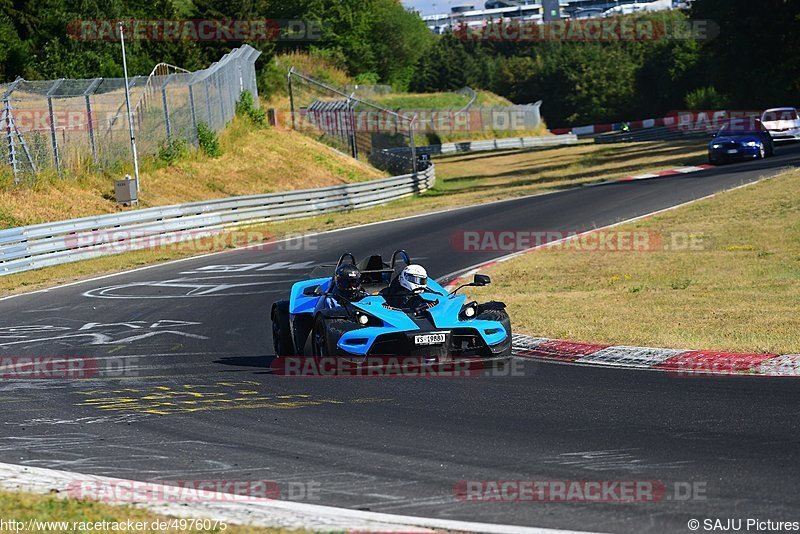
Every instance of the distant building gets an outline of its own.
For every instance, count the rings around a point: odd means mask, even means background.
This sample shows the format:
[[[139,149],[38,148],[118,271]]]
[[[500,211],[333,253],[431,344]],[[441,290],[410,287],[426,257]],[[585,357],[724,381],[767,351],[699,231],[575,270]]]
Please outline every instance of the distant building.
[[[482,26],[490,22],[500,22],[504,20],[512,20],[533,21],[539,23],[549,19],[553,11],[558,11],[552,6],[548,7],[548,18],[544,16],[543,0],[486,0],[482,9],[476,9],[476,4],[463,4],[451,7],[451,11],[447,13],[428,15],[422,17],[431,31],[440,34],[451,30],[458,25],[466,25],[472,27]],[[558,4],[561,13],[556,13],[556,17],[576,19],[599,17],[650,11],[668,10],[674,7],[685,7],[687,1],[667,0],[644,1],[638,0],[553,0],[552,4]]]

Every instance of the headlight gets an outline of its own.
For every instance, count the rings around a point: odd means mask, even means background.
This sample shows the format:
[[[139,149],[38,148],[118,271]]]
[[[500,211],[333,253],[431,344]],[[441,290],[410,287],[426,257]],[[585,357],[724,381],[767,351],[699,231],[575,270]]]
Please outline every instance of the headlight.
[[[758,142],[753,141],[749,141],[744,144],[749,147],[754,147],[758,146]]]
[[[717,144],[713,144],[712,147],[713,149],[717,149],[721,147],[721,145]]]
[[[477,313],[477,302],[471,302],[463,306],[459,314],[459,315],[462,320],[471,319],[475,317]]]
[[[360,325],[365,326],[369,323],[369,318],[366,314],[358,313],[357,316],[357,320]]]

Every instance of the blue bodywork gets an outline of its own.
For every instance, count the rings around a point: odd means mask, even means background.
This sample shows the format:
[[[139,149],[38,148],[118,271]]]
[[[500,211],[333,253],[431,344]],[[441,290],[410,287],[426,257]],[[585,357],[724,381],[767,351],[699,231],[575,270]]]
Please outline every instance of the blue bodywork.
[[[418,323],[403,310],[387,307],[385,299],[379,295],[371,295],[350,304],[358,310],[378,320],[375,325],[359,327],[346,332],[338,339],[337,346],[340,351],[356,356],[366,356],[376,341],[382,336],[389,334],[440,331],[451,331],[455,329],[469,329],[477,333],[488,347],[494,347],[506,343],[510,335],[500,321],[459,318],[460,313],[467,301],[465,296],[459,294],[450,296],[446,290],[436,282],[429,278],[428,286],[432,291],[423,292],[420,297],[434,304],[427,310],[435,329],[422,329]],[[326,294],[332,282],[331,278],[318,278],[295,283],[290,291],[289,312],[292,323],[298,316],[307,315],[313,316],[324,304],[319,301],[328,298]],[[314,294],[307,295],[303,292],[319,288]]]
[[[750,159],[759,159],[761,155],[770,156],[774,150],[773,140],[769,132],[759,124],[746,128],[739,128],[728,126],[724,127],[708,144],[708,157],[710,163],[716,164],[731,160]]]

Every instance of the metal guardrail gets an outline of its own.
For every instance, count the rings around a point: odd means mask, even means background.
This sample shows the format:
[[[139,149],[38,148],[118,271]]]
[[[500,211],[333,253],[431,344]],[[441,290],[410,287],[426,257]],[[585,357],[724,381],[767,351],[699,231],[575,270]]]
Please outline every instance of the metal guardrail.
[[[536,137],[528,137],[506,138],[489,140],[467,141],[415,147],[417,154],[425,154],[434,155],[476,151],[487,151],[555,146],[574,144],[578,142],[578,137],[572,134]],[[389,149],[386,151],[394,153],[410,151],[410,149],[403,147],[403,148]]]
[[[667,140],[686,140],[709,139],[713,136],[713,132],[703,130],[699,131],[684,131],[672,126],[663,126],[634,130],[627,132],[606,133],[594,136],[594,142],[597,144],[605,144],[631,142],[641,142]]]
[[[276,220],[302,217],[374,206],[427,190],[435,184],[435,168],[431,165],[425,171],[366,182],[321,188],[258,195],[235,197],[138,210],[122,213],[88,217],[0,230],[0,276],[94,257],[147,248],[213,235],[226,228]]]

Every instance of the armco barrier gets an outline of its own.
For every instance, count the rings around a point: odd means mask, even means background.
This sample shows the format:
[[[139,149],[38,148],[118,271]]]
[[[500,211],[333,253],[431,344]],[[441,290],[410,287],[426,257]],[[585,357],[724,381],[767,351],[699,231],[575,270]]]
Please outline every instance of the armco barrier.
[[[268,221],[309,216],[325,213],[374,206],[427,190],[435,184],[435,167],[431,166],[422,172],[359,183],[313,189],[259,195],[235,197],[145,209],[121,213],[82,218],[0,230],[0,276],[38,268],[153,246],[154,241],[175,242],[210,235],[224,228]]]
[[[417,147],[416,150],[417,154],[427,154],[431,155],[446,154],[475,151],[485,151],[541,147],[567,145],[577,143],[578,137],[572,134],[535,137],[520,137],[458,142]],[[411,148],[405,147],[385,150],[392,153],[410,152]]]

